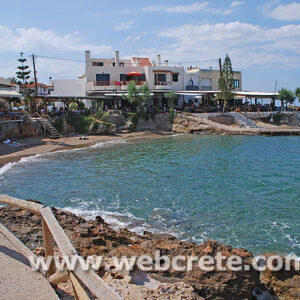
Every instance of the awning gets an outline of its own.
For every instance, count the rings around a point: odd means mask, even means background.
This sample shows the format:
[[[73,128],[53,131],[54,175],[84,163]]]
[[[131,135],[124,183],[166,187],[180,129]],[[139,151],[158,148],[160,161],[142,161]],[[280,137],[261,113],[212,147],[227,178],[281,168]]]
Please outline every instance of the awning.
[[[0,97],[3,98],[20,98],[23,96],[16,91],[2,90],[1,90],[0,91]]]
[[[123,95],[128,96],[128,93],[117,92],[119,93],[115,94],[117,93],[106,93],[105,96],[122,96]],[[154,94],[152,93],[149,94],[152,96],[154,96]],[[140,95],[144,95],[141,93],[137,94]]]
[[[128,76],[140,76],[143,74],[136,72],[130,72],[125,74]]]

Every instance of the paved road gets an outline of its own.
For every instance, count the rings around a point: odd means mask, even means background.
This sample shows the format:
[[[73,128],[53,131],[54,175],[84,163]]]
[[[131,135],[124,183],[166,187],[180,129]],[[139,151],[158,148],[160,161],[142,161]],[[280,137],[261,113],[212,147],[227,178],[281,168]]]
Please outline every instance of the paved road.
[[[0,300],[57,300],[58,298],[56,294],[47,280],[40,272],[36,272],[31,269],[29,263],[25,257],[21,254],[17,250],[1,232],[0,234]]]

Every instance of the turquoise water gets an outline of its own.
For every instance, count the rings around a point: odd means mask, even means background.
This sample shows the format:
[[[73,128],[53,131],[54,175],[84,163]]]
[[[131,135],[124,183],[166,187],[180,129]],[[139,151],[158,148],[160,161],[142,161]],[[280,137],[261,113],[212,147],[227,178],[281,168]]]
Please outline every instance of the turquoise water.
[[[133,142],[128,141],[99,144],[90,148],[55,153],[27,158],[18,163],[8,165],[0,170],[0,192],[26,199],[30,198],[40,200],[46,204],[68,209],[88,217],[100,215],[117,227],[126,226],[136,231],[150,230],[175,234],[182,239],[191,240],[200,243],[209,238],[238,247],[243,247],[255,253],[270,251],[278,251],[285,254],[292,253],[300,255],[300,137],[218,136],[181,135],[154,140]]]

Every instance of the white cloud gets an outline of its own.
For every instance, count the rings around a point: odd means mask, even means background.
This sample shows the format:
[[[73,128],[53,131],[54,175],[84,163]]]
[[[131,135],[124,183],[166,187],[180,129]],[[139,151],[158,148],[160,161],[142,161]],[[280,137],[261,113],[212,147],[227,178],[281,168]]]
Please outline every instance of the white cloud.
[[[118,26],[117,24],[114,28],[118,30],[124,30],[132,28],[132,27],[134,23],[134,21],[132,20],[127,22],[121,22]]]
[[[132,43],[137,41],[140,40],[140,36],[127,36],[125,40],[125,43],[130,43],[128,42]]]
[[[169,38],[175,42],[171,43],[167,40],[168,44],[160,52],[174,62],[187,61],[197,61],[222,57],[227,53],[231,56],[234,65],[237,69],[255,66],[260,66],[269,67],[275,64],[278,66],[293,67],[300,67],[300,25],[289,25],[276,28],[267,28],[251,24],[239,22],[232,22],[228,23],[184,25],[163,30],[157,36],[164,39]]]
[[[141,10],[146,11],[152,12],[157,11],[162,11],[172,13],[189,13],[206,9],[209,3],[207,2],[201,2],[203,3],[198,2],[194,2],[193,4],[187,5],[167,6],[153,6],[155,5],[145,7]]]
[[[80,37],[77,32],[70,33],[65,35],[60,35],[50,30],[42,30],[35,27],[27,28],[20,28],[13,30],[7,27],[0,25],[0,52],[8,51],[21,52],[19,51],[37,53],[50,52],[60,53],[75,52],[82,52],[86,50],[90,50],[96,54],[107,54],[112,52],[112,46],[91,44],[86,42],[84,38]]]
[[[147,12],[158,12],[177,13],[191,13],[198,12],[209,13],[217,15],[221,14],[223,15],[227,15],[232,14],[233,10],[229,8],[226,9],[210,7],[208,1],[204,1],[206,2],[195,2],[191,4],[185,5],[167,6],[163,6],[163,5],[159,6],[153,5],[142,8],[142,11]]]
[[[262,7],[263,9],[264,15],[270,18],[278,20],[287,21],[299,21],[300,19],[300,3],[294,2],[288,4],[284,4],[276,5],[279,4],[279,1],[271,1]]]
[[[230,7],[234,7],[232,8],[237,7],[238,7],[245,4],[245,1],[233,1],[232,3],[231,1]]]

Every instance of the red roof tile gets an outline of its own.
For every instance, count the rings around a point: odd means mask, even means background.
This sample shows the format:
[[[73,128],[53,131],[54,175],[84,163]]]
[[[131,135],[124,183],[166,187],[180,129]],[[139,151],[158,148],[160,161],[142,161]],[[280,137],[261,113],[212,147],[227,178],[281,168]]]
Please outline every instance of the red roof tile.
[[[152,64],[149,58],[139,58],[139,66],[152,66]],[[137,57],[133,57],[133,60],[136,62]]]

